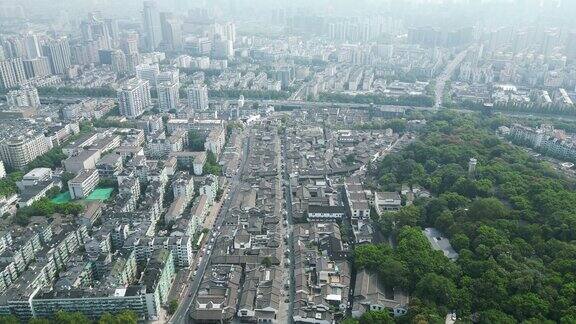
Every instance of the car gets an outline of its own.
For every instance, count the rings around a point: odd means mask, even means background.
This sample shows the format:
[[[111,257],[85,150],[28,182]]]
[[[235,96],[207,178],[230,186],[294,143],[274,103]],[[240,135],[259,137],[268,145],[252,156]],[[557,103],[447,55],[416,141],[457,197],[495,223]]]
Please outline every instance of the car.
[[[197,271],[194,271],[193,276],[196,276],[197,275]]]

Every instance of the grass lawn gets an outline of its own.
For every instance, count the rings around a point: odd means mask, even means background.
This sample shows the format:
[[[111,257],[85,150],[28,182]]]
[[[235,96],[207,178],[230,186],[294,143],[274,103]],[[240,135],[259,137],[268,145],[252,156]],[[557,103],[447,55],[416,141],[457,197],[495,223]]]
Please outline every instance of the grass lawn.
[[[71,201],[71,197],[69,192],[68,191],[59,194],[51,200],[54,203],[59,204],[63,204]]]

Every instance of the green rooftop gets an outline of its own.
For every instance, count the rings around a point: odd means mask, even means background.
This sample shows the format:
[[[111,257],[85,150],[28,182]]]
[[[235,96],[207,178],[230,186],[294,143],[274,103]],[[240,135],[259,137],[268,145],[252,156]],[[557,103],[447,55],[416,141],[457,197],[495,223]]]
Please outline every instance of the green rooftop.
[[[104,201],[110,198],[114,190],[114,188],[96,188],[86,199],[86,200],[91,201],[97,200],[98,201]]]

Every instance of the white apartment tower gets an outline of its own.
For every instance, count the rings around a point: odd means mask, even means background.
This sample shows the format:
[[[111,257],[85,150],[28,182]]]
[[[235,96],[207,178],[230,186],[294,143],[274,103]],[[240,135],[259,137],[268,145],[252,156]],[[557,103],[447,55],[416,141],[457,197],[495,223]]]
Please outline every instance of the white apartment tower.
[[[65,74],[67,70],[71,65],[71,52],[68,40],[67,38],[62,38],[55,40],[51,41],[43,46],[43,51],[44,55],[49,59],[50,66],[53,74]]]
[[[6,96],[7,102],[9,106],[14,107],[33,107],[35,108],[40,107],[40,101],[38,92],[36,88],[32,87],[27,87],[20,90],[13,90],[9,92]]]
[[[28,135],[22,135],[7,139],[0,143],[0,159],[3,160],[6,165],[14,169],[23,169],[26,165],[37,157],[49,151],[52,147],[52,142],[43,135],[45,134],[38,133],[40,134]]]
[[[163,112],[168,112],[172,110],[177,110],[178,105],[179,101],[179,88],[178,84],[170,82],[163,82],[158,84],[157,89],[159,106],[159,110]]]
[[[38,57],[31,59],[26,59],[22,61],[23,63],[24,71],[27,78],[43,77],[51,74],[50,64],[48,58],[44,57]]]
[[[18,58],[11,59],[0,61],[0,89],[8,89],[16,87],[26,80],[26,76],[23,65],[22,60]]]
[[[127,81],[122,88],[118,90],[118,97],[120,112],[121,115],[131,119],[135,118],[141,115],[151,104],[150,90],[148,81],[134,78]]]
[[[144,1],[143,16],[144,28],[146,35],[146,44],[148,50],[153,51],[157,49],[162,40],[162,32],[161,28],[160,15],[155,1]]]
[[[193,110],[203,111],[208,109],[208,90],[206,85],[202,84],[194,84],[187,88],[188,107]]]
[[[42,56],[38,39],[36,35],[32,33],[28,33],[25,38],[26,52],[26,57],[29,59],[34,59],[38,58]]]

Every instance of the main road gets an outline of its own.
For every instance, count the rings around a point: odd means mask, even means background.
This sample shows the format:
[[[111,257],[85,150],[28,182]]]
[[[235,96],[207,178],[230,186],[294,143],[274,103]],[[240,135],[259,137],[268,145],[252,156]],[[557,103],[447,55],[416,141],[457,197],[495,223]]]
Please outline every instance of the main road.
[[[190,323],[189,312],[195,297],[199,289],[200,284],[206,269],[209,264],[212,250],[206,250],[204,255],[198,265],[198,269],[196,275],[191,278],[191,282],[187,287],[178,308],[168,323],[179,324]],[[214,233],[217,233],[216,239],[220,232],[213,229],[221,227],[226,216],[230,209],[232,202],[236,199],[242,174],[247,160],[250,139],[248,135],[245,142],[243,145],[243,152],[241,156],[241,166],[228,185],[228,194],[215,221],[213,228],[208,233],[210,239]],[[222,195],[226,197],[226,192]]]
[[[461,63],[466,56],[468,52],[472,47],[472,46],[458,53],[453,60],[449,62],[442,73],[438,77],[436,80],[435,89],[435,103],[434,107],[437,108],[442,107],[443,101],[446,82],[451,78],[455,70]]]
[[[292,196],[292,192],[287,155],[289,142],[286,131],[283,135],[282,146],[282,159],[284,162],[283,176],[285,183],[284,189],[286,190],[285,197],[288,226],[288,238],[287,242],[288,244],[290,265],[289,270],[290,275],[289,304],[287,322],[289,324],[293,323],[293,318],[295,295],[295,265],[294,248],[293,225]]]

